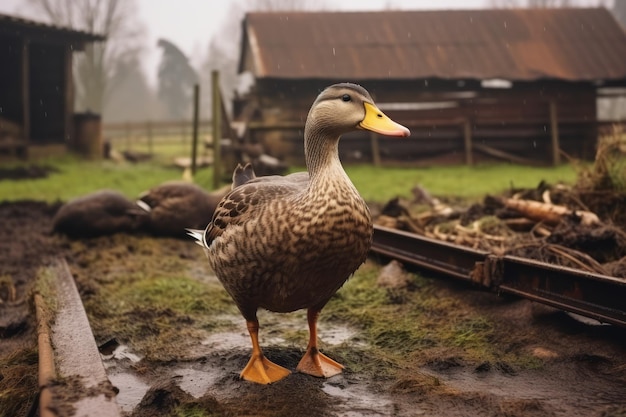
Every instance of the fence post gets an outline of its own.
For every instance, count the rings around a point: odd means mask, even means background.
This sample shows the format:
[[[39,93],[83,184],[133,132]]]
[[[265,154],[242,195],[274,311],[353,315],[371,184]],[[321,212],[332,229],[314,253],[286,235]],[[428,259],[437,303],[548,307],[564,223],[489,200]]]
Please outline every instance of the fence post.
[[[560,164],[560,146],[559,141],[558,120],[556,100],[552,99],[550,102],[550,115],[551,137],[552,165],[556,166]]]
[[[213,176],[213,184],[215,189],[219,188],[221,181],[221,100],[219,82],[219,71],[213,69],[212,74],[212,125],[213,159],[213,165],[214,169]]]
[[[126,150],[130,150],[131,146],[131,129],[130,122],[127,121],[125,125],[126,141]]]
[[[463,125],[464,146],[465,152],[465,163],[470,166],[473,165],[473,161],[472,146],[473,148],[472,140],[471,123],[470,119],[465,119]]]
[[[193,125],[192,142],[191,165],[191,172],[192,176],[195,176],[197,167],[197,150],[198,134],[199,112],[199,84],[194,84],[193,109]]]
[[[146,125],[147,133],[148,146],[149,154],[152,155],[153,153],[153,147],[152,128],[151,122],[152,121],[148,120]]]
[[[370,132],[370,141],[372,157],[372,161],[374,166],[378,167],[381,165],[381,161],[378,134],[374,133],[375,132]]]

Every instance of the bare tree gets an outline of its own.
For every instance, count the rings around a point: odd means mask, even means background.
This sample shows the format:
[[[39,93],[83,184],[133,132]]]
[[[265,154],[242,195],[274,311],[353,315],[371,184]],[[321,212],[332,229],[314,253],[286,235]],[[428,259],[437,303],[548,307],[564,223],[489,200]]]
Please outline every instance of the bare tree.
[[[75,67],[76,103],[77,109],[101,112],[111,93],[124,77],[123,69],[129,66],[120,64],[133,58],[141,48],[142,30],[136,19],[136,5],[134,0],[27,0],[30,8],[48,18],[51,23],[106,36],[108,40],[87,45],[84,54],[77,55],[74,62]]]
[[[206,116],[210,115],[210,102],[211,98],[210,83],[212,70],[219,70],[226,107],[230,105],[233,95],[239,84],[239,77],[237,73],[237,66],[239,57],[241,38],[241,23],[246,13],[253,11],[302,11],[325,10],[327,6],[324,0],[242,0],[238,2],[230,3],[230,10],[227,14],[228,18],[222,25],[216,36],[210,42],[206,57],[201,65],[200,72],[202,90],[203,112]]]

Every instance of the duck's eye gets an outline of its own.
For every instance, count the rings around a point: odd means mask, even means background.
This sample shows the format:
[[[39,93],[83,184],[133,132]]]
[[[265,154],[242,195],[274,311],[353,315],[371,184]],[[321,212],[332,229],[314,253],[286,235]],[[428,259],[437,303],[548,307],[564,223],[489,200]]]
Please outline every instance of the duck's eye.
[[[342,101],[347,102],[351,101],[351,96],[347,94],[345,94],[341,97]]]

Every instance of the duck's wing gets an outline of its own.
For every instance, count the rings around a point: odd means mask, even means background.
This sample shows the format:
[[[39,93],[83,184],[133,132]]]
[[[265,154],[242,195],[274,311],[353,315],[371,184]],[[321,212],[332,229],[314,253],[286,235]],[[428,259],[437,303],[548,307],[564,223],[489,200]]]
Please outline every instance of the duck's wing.
[[[203,242],[206,247],[210,246],[211,242],[218,237],[231,225],[241,225],[262,211],[269,203],[278,199],[291,199],[305,190],[308,179],[308,173],[298,173],[285,176],[268,176],[255,178],[235,188],[224,197],[216,208],[211,222],[207,227],[203,236]]]

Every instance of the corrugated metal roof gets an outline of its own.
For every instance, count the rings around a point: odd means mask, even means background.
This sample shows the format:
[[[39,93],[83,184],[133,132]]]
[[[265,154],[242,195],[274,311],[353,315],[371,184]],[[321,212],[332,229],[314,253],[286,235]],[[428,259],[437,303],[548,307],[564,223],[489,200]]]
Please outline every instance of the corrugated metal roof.
[[[576,9],[508,9],[484,10],[349,12],[280,12],[250,13],[244,19],[240,71],[251,70],[256,77],[262,78],[397,79],[441,78],[448,79],[478,79],[499,78],[513,80],[560,79],[565,80],[613,80],[626,78],[626,34],[606,9]]]
[[[22,36],[33,33],[44,36],[50,34],[63,37],[69,40],[82,42],[89,41],[102,41],[106,39],[106,36],[54,25],[35,21],[15,16],[0,14],[0,33],[9,34],[15,36]]]

